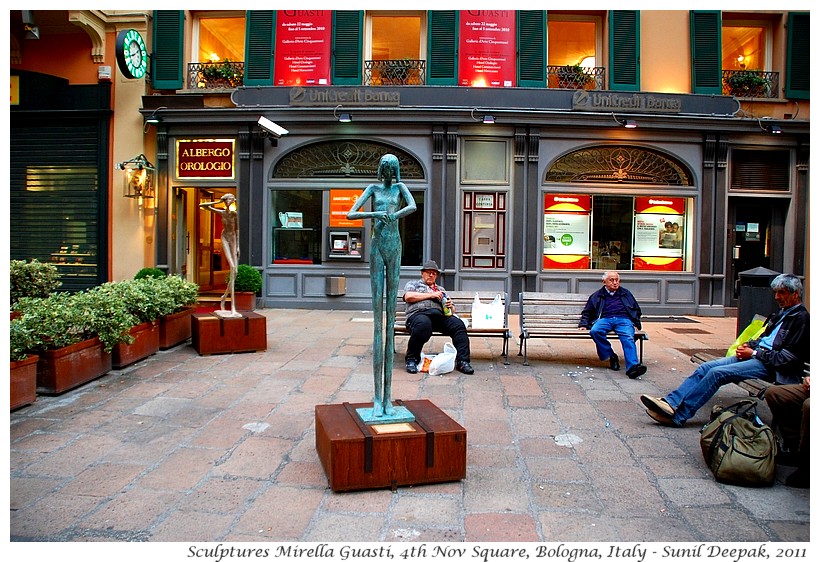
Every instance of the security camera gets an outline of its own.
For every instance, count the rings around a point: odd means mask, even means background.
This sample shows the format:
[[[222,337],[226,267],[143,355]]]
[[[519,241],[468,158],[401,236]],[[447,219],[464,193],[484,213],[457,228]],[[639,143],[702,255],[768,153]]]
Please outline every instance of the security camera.
[[[275,123],[263,116],[260,116],[258,120],[258,125],[268,133],[277,139],[289,133],[289,131]]]

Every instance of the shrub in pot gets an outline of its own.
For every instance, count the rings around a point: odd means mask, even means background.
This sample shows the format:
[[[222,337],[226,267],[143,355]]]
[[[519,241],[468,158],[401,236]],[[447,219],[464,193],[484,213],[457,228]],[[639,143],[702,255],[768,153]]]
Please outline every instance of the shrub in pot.
[[[260,272],[256,269],[246,264],[240,264],[237,268],[236,277],[234,283],[234,289],[236,301],[235,306],[237,310],[253,310],[256,298],[256,294],[260,292],[262,288],[262,277]]]
[[[36,346],[36,335],[18,318],[11,321],[9,334],[10,368],[10,409],[14,410],[20,407],[33,403],[36,399],[37,375],[37,366],[38,356],[29,352]]]
[[[12,307],[21,297],[37,297],[44,298],[54,292],[62,285],[57,268],[53,264],[39,262],[36,258],[27,262],[22,260],[10,260],[10,298]]]
[[[191,320],[199,294],[199,286],[176,276],[166,276],[160,279],[152,279],[147,286],[147,290],[153,291],[163,305],[159,319],[159,349],[167,349],[185,341],[191,337]]]
[[[135,274],[134,279],[155,278],[161,279],[166,277],[166,273],[157,268],[151,267],[147,267],[141,269]]]

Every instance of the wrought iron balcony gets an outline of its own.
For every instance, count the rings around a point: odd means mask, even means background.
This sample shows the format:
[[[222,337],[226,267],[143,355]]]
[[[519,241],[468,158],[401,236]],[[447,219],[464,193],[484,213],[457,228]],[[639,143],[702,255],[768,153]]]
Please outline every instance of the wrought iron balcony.
[[[425,85],[425,67],[426,61],[410,59],[396,59],[392,60],[365,60],[365,68],[364,85],[371,86],[416,85]]]
[[[779,98],[779,73],[754,70],[722,70],[722,91],[724,95],[747,98]]]
[[[604,88],[605,74],[605,68],[601,67],[581,67],[577,65],[570,65],[568,66],[547,66],[548,88],[555,88],[577,89],[594,90],[600,90]]]
[[[215,62],[193,63],[188,64],[188,88],[193,89],[227,89],[236,88],[243,84],[244,70],[244,62],[233,62],[226,59],[221,62]]]

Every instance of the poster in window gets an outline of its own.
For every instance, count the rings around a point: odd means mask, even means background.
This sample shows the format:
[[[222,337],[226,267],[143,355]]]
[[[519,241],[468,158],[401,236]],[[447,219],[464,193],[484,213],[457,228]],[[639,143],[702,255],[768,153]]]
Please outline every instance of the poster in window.
[[[459,59],[459,85],[478,87],[514,87],[516,83],[516,63],[515,10],[462,10],[459,14],[460,27],[459,40],[460,44]]]
[[[544,202],[543,249],[543,265],[545,269],[567,268],[574,269],[588,269],[590,261],[590,216],[591,200],[590,196],[583,195],[546,194]]]
[[[635,269],[648,270],[681,271],[683,267],[683,257],[685,214],[685,199],[681,198],[655,197],[636,197],[634,224],[634,243],[633,252]]]
[[[348,213],[355,203],[362,192],[361,190],[330,189],[330,210],[329,227],[361,227],[363,224],[363,219],[358,219],[352,220],[347,218]]]
[[[274,84],[278,86],[305,86],[328,85],[331,65],[331,31],[332,12],[328,10],[279,10],[276,16],[276,39],[274,77]]]

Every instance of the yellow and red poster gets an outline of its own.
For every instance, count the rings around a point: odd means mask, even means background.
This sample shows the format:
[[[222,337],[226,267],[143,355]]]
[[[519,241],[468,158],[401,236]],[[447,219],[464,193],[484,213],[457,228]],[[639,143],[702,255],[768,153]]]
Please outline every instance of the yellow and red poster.
[[[590,221],[591,195],[546,194],[544,198],[543,263],[544,269],[588,269],[590,264]]]
[[[649,196],[635,198],[634,244],[633,250],[635,270],[678,271],[683,270],[683,248],[685,216],[685,198]]]
[[[329,226],[333,228],[340,227],[361,227],[363,223],[362,219],[353,220],[347,219],[347,215],[350,210],[360,195],[362,190],[331,189],[330,192],[330,211]]]
[[[515,10],[462,10],[459,15],[460,21],[459,38],[460,42],[459,61],[459,85],[478,87],[514,87],[516,83],[516,24]]]
[[[281,10],[277,12],[276,27],[276,41],[274,75],[274,84],[278,86],[305,86],[326,85],[330,84],[331,52],[331,32],[332,12],[328,10]]]

